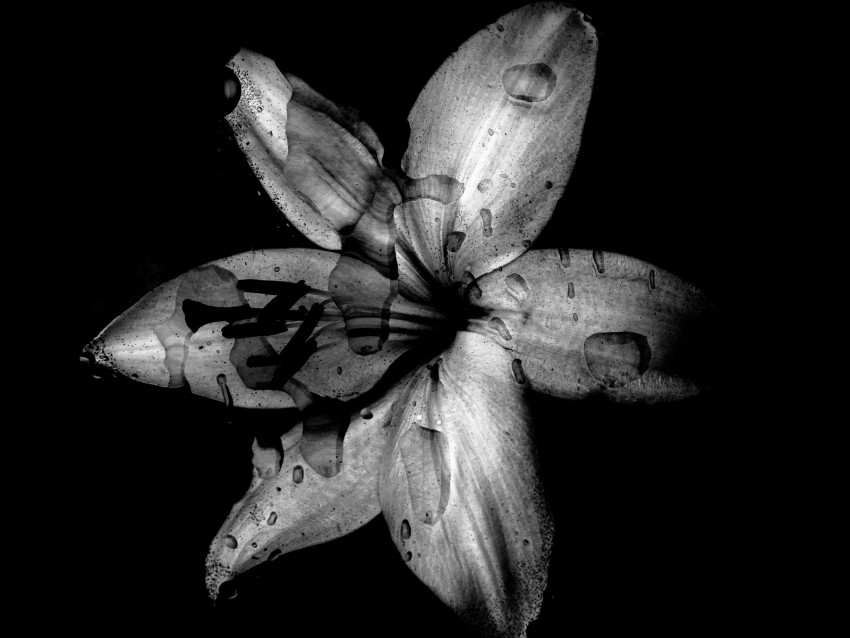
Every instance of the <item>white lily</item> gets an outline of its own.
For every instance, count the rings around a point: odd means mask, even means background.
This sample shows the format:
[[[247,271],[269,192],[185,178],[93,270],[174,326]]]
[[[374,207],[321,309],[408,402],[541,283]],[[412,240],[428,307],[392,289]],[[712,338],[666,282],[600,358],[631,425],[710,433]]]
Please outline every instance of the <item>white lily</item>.
[[[382,146],[372,129],[260,55],[242,50],[230,63],[242,83],[242,98],[228,120],[260,181],[293,225],[323,249],[258,250],[203,265],[151,292],[107,327],[89,347],[98,362],[146,383],[181,388],[240,407],[299,408],[304,423],[282,440],[283,456],[255,447],[255,480],[213,541],[208,558],[208,589],[214,597],[221,583],[267,559],[347,534],[383,512],[402,561],[447,604],[484,634],[519,637],[540,611],[554,529],[540,481],[526,398],[531,391],[572,399],[599,397],[628,403],[677,400],[699,392],[699,341],[711,309],[703,294],[670,273],[626,256],[591,250],[527,250],[549,220],[574,165],[593,80],[597,42],[593,28],[577,10],[545,3],[517,9],[472,37],[433,76],[410,113],[411,136],[400,179],[381,167]]]

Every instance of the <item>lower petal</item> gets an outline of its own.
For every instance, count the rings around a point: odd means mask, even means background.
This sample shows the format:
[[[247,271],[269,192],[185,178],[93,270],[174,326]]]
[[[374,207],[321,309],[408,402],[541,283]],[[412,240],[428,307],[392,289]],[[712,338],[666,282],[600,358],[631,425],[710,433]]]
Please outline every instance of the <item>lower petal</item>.
[[[710,383],[715,311],[703,293],[671,273],[632,258],[600,250],[535,250],[477,280],[481,294],[474,302],[479,315],[468,328],[491,337],[512,354],[517,371],[533,390],[565,398],[585,398],[592,395],[623,402],[653,402],[674,400],[693,396]]]
[[[524,635],[525,628],[538,615],[546,582],[553,526],[538,477],[536,454],[524,397],[525,387],[512,376],[511,358],[503,348],[481,335],[461,332],[442,357],[415,374],[396,403],[392,421],[392,431],[381,466],[380,502],[393,538],[405,563],[438,597],[484,634],[506,636]]]
[[[380,460],[388,435],[388,425],[395,391],[370,406],[368,412],[350,414],[350,424],[343,440],[344,458],[339,472],[330,478],[313,470],[304,457],[304,438],[300,438],[285,450],[280,470],[274,478],[263,479],[256,475],[246,496],[233,506],[230,514],[211,544],[207,559],[207,587],[210,597],[215,599],[222,583],[255,566],[289,552],[332,540],[357,529],[378,515],[380,508],[377,492],[377,479]]]

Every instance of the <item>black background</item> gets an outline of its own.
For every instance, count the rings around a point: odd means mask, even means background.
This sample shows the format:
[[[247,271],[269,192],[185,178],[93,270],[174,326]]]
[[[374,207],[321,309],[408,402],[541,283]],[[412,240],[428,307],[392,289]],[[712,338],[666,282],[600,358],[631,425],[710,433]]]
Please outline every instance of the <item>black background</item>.
[[[252,7],[219,16],[125,18],[89,41],[97,65],[80,65],[75,90],[84,97],[80,144],[85,153],[76,192],[85,204],[73,217],[76,269],[84,283],[75,299],[74,352],[148,290],[202,263],[253,248],[307,245],[277,212],[235,146],[222,117],[221,67],[242,46],[259,50],[336,102],[358,108],[386,147],[384,165],[397,168],[407,140],[406,114],[432,73],[468,36],[520,3],[490,2],[479,7],[459,2],[336,7],[318,2],[308,6]],[[280,558],[239,581],[237,597],[213,609],[204,591],[204,559],[209,541],[249,482],[252,429],[274,429],[274,417],[241,415],[237,428],[227,426],[219,404],[118,379],[93,380],[82,371],[74,377],[75,405],[86,421],[78,436],[88,453],[79,464],[70,513],[72,536],[83,551],[69,595],[78,618],[93,624],[120,615],[127,630],[140,623],[212,631],[240,622],[244,631],[335,634],[361,631],[373,636],[466,635],[454,617],[401,563],[381,517],[346,538]],[[746,418],[734,393],[736,369],[727,362],[739,346],[731,335],[717,354],[719,376],[713,393],[685,403],[647,408],[540,400],[534,404],[545,479],[557,516],[556,549],[543,614],[528,635],[544,636],[628,629],[689,631],[724,627],[756,604],[760,551],[750,525],[760,506],[758,480],[747,474]],[[578,162],[553,220],[536,245],[602,249],[625,253],[667,269],[704,289],[728,318],[742,301],[734,285],[736,236],[745,202],[732,167],[741,162],[738,84],[741,62],[725,18],[696,8],[658,9],[634,4],[619,8],[589,1],[578,5],[590,14],[601,38],[597,75]]]

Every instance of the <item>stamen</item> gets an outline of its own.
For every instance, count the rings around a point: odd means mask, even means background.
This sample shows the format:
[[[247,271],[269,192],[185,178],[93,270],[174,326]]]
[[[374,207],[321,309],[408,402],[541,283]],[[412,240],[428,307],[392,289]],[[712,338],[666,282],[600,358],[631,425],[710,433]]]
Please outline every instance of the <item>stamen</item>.
[[[286,322],[282,321],[271,323],[261,323],[257,321],[239,324],[231,324],[223,327],[221,333],[224,338],[231,338],[235,339],[262,336],[271,336],[285,332],[288,330]]]
[[[200,327],[206,324],[224,321],[231,323],[256,316],[259,312],[247,304],[229,307],[219,307],[211,306],[189,299],[185,299],[182,304],[182,308],[186,325],[192,332],[197,332]]]

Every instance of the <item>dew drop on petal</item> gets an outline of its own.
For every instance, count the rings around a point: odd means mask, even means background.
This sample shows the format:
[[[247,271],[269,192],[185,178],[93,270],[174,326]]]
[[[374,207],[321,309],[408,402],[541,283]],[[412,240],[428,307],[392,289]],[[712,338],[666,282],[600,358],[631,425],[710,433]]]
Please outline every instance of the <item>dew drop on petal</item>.
[[[365,408],[360,411],[360,415],[362,418],[367,420],[372,418],[373,417],[373,413],[369,409]]]
[[[219,385],[222,395],[223,401],[226,407],[230,407],[233,405],[233,401],[231,393],[227,383],[226,374],[219,374],[216,378],[217,384]]]
[[[512,98],[527,102],[541,102],[549,98],[553,91],[557,80],[557,76],[550,66],[544,63],[514,65],[503,72],[502,81],[504,89]]]
[[[275,525],[277,520],[277,516],[276,512],[271,512],[267,520],[268,525]]]
[[[496,331],[504,340],[508,341],[512,339],[512,336],[506,325],[503,320],[497,317],[494,317],[489,320],[488,325],[490,329]]]
[[[519,359],[514,359],[511,364],[512,372],[515,382],[521,385],[526,383],[526,378],[522,366],[522,361]]]
[[[578,317],[577,313],[573,313],[572,317],[575,322],[578,322]]]
[[[404,556],[404,560],[405,562],[409,562],[412,558],[412,552],[408,551],[409,552],[406,552]]]
[[[584,355],[589,370],[593,377],[609,388],[615,388],[624,386],[639,378],[648,368],[652,355],[648,340],[645,336],[631,332],[609,332],[605,333],[596,333],[588,337],[584,343]]]
[[[483,193],[489,191],[492,187],[492,179],[485,179],[480,181],[477,187],[478,190]]]
[[[457,252],[460,248],[465,239],[466,235],[465,233],[458,231],[447,234],[446,243],[446,248],[448,252]]]
[[[505,278],[505,283],[508,293],[516,299],[521,304],[526,301],[530,293],[527,283],[522,276],[516,273],[512,273]]]
[[[545,188],[547,189],[551,189],[553,186],[553,182],[549,181],[546,181],[545,184]]]
[[[225,538],[224,543],[228,548],[232,549],[236,549],[237,545],[237,541],[235,537],[231,535],[227,535]]]
[[[401,526],[401,537],[406,540],[410,538],[411,534],[411,527],[409,522],[407,519],[403,519]]]
[[[295,484],[299,484],[302,483],[304,476],[304,470],[301,465],[297,465],[293,468],[292,479]]]
[[[604,255],[603,251],[599,250],[593,250],[592,255],[593,261],[595,266],[597,270],[600,274],[604,273],[605,269],[604,260]]]
[[[486,208],[482,208],[479,212],[480,216],[482,220],[483,232],[484,237],[492,237],[492,213],[490,209]]]

